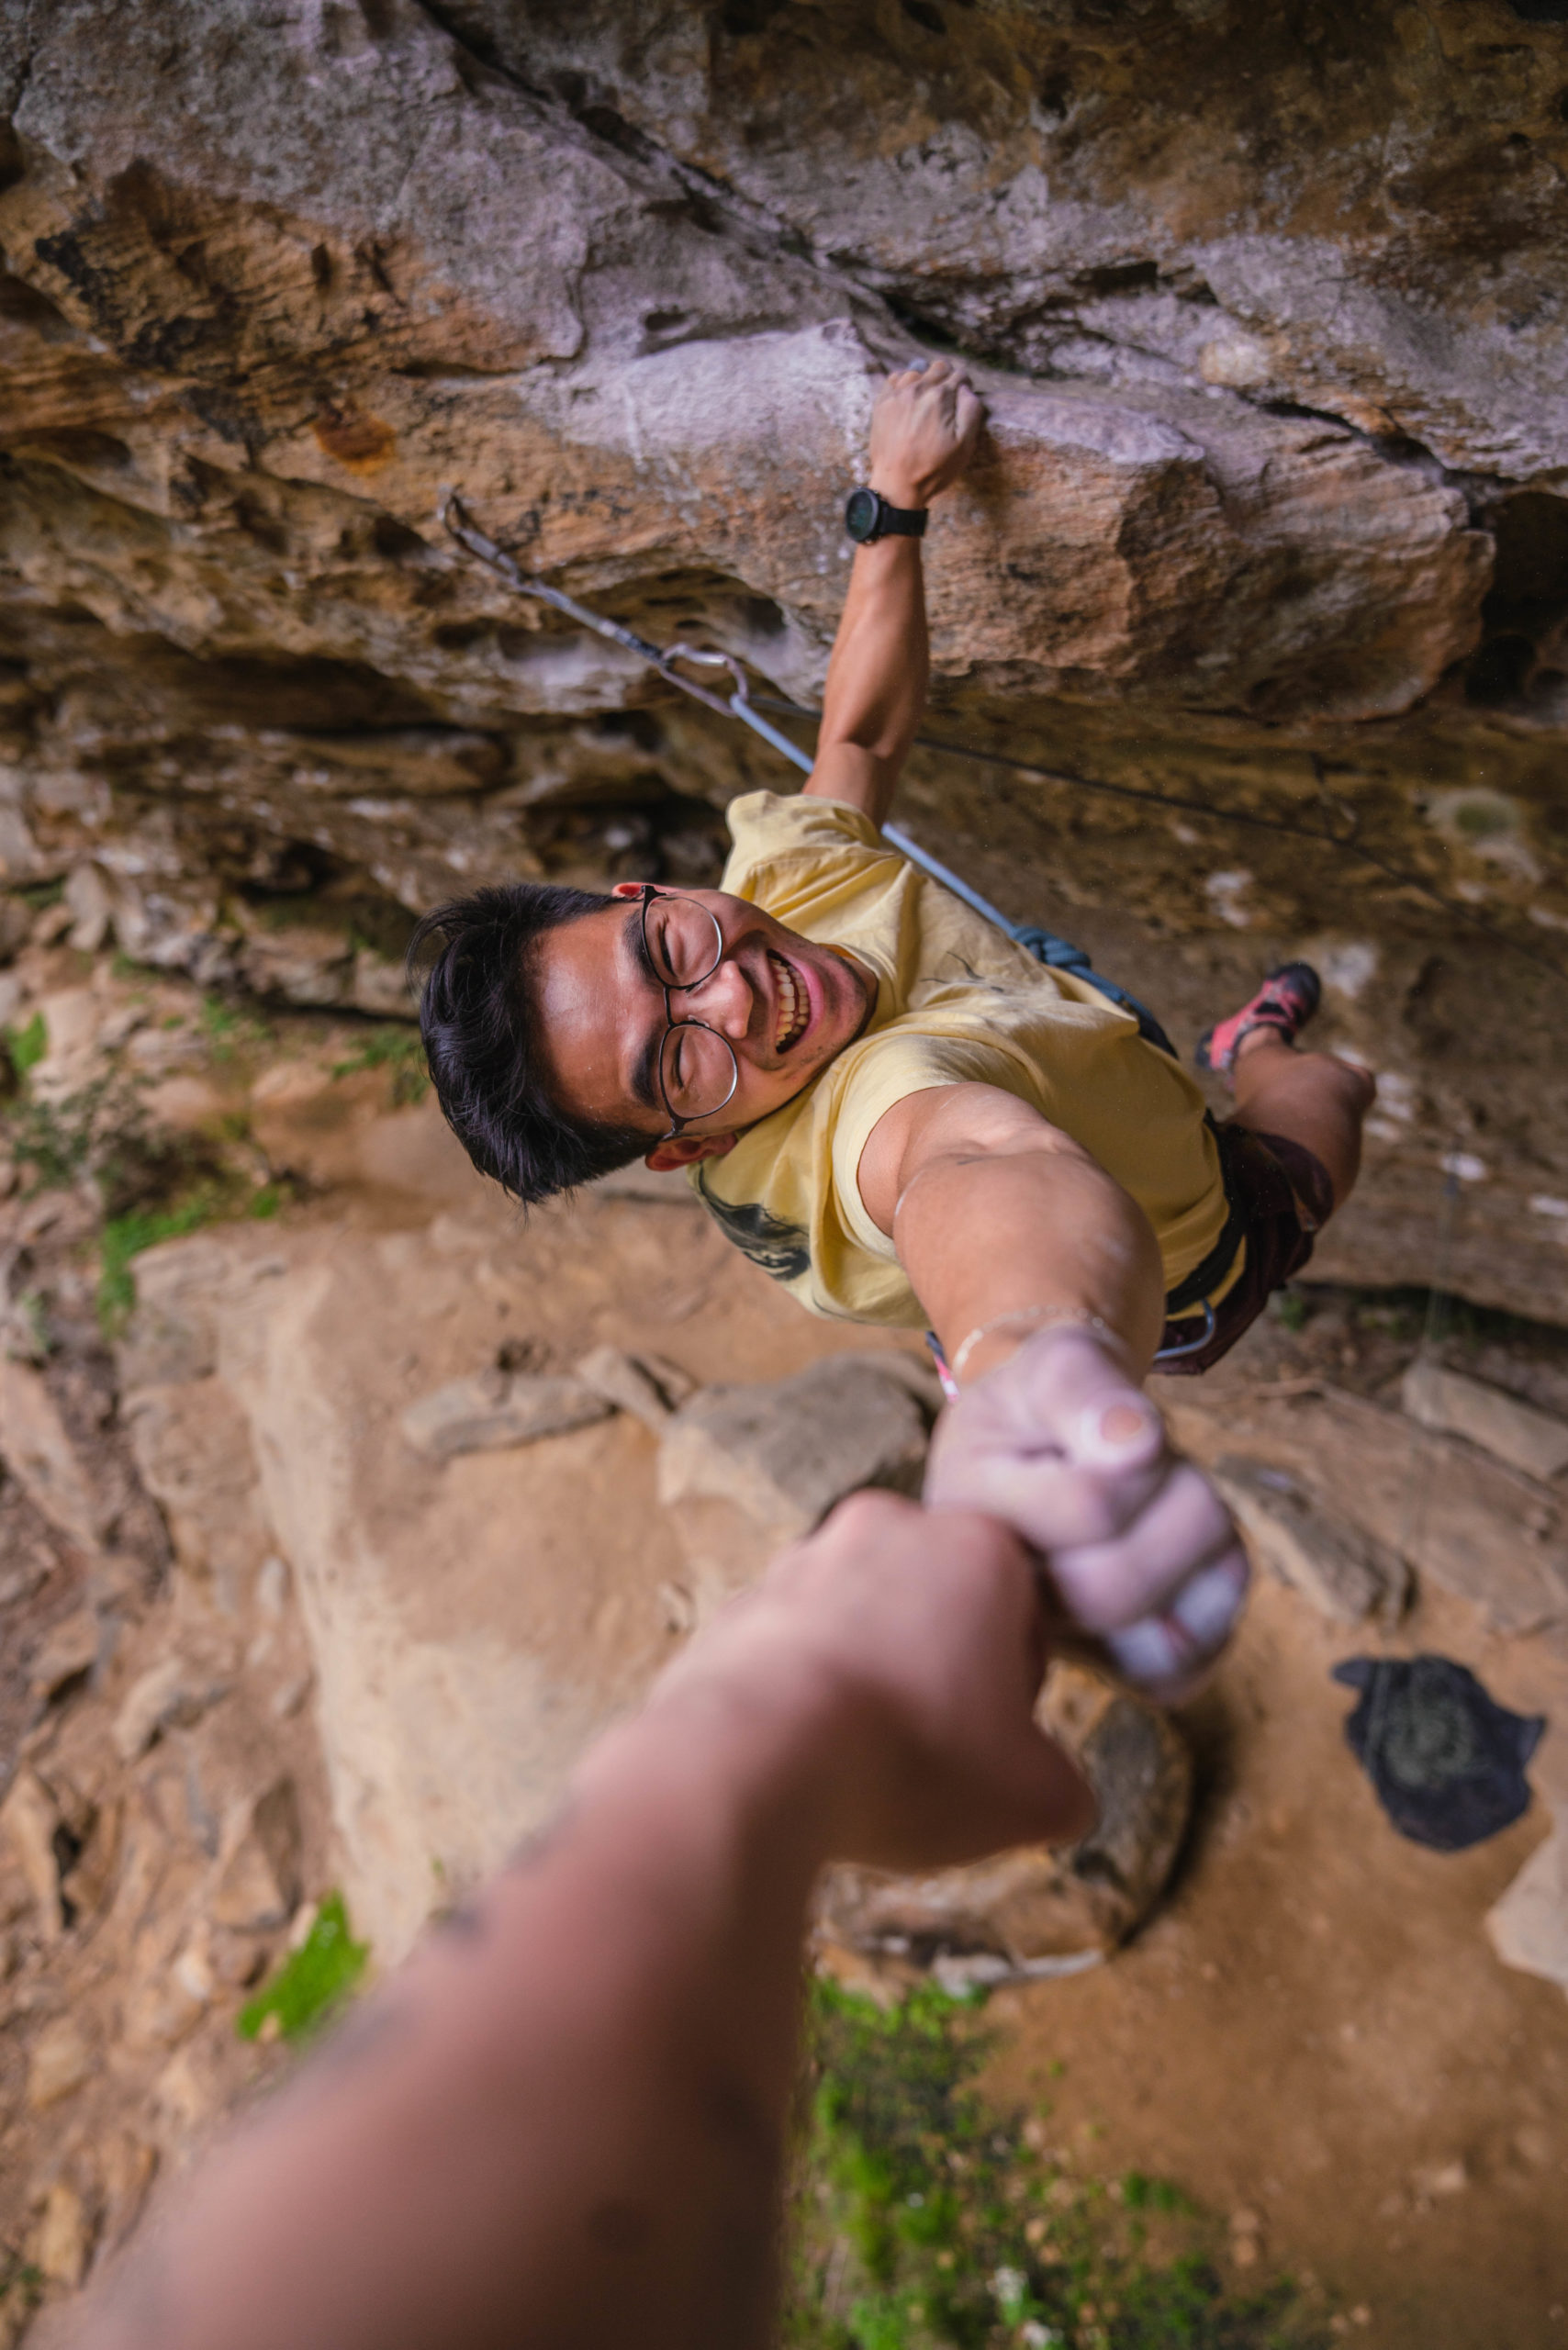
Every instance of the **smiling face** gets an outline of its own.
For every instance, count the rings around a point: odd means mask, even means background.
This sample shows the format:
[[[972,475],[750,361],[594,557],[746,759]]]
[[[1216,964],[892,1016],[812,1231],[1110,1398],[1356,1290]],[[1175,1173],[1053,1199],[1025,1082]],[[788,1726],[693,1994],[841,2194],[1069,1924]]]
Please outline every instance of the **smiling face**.
[[[739,1072],[735,1091],[724,1108],[684,1125],[678,1136],[663,1142],[671,1122],[659,1091],[657,1056],[666,1024],[665,995],[644,948],[640,885],[622,884],[614,894],[620,902],[547,932],[536,946],[532,975],[550,1094],[562,1110],[577,1119],[638,1127],[649,1134],[648,1164],[669,1168],[727,1150],[738,1132],[790,1102],[859,1032],[874,1002],[875,981],[863,968],[799,936],[749,902],[720,891],[689,890],[678,895],[709,911],[718,926],[722,952],[717,967],[700,984],[671,995],[673,1017],[701,1022],[728,1040]]]

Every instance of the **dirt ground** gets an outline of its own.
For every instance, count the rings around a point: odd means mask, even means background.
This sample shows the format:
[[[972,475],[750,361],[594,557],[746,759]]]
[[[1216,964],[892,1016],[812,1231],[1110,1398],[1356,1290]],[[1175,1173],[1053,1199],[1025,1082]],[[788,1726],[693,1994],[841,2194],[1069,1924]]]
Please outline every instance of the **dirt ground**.
[[[1568,1646],[1558,1633],[1500,1639],[1466,1602],[1428,1590],[1394,1632],[1330,1624],[1294,1592],[1261,1579],[1241,1639],[1211,1691],[1183,1717],[1199,1761],[1200,1802],[1176,1885],[1148,1927],[1112,1962],[1074,1977],[997,1993],[991,2010],[1005,2034],[988,2079],[998,2098],[1035,2108],[1054,2147],[1081,2172],[1111,2180],[1132,2169],[1170,2179],[1208,2210],[1232,2216],[1238,2283],[1285,2271],[1319,2279],[1350,2338],[1392,2350],[1527,2350],[1568,2341],[1568,2002],[1558,1988],[1500,1964],[1482,1920],[1548,1830],[1544,1800],[1500,1838],[1449,1857],[1402,1841],[1387,1823],[1342,1737],[1351,1696],[1327,1677],[1341,1657],[1436,1650],[1470,1664],[1500,1700],[1552,1719],[1532,1777],[1568,1795]],[[118,1651],[40,1695],[36,1659],[106,1571],[49,1530],[8,1481],[0,1490],[9,1620],[0,1693],[7,1757],[96,1756],[98,1812],[170,1820],[164,1863],[184,1902],[209,1863],[188,1820],[192,1768],[252,1769],[210,1726],[171,1729],[119,1788],[105,1730],[129,1681],[174,1641],[207,1646],[256,1737],[285,1756],[301,1794],[304,1894],[316,1900],[336,1881],[308,1707],[288,1698],[298,1671],[298,1627],[222,1604],[170,1561],[155,1512],[128,1480],[109,1354],[92,1333],[94,1237],[67,1219],[27,1243],[28,1277],[56,1339],[47,1369],[78,1443],[119,1483]],[[98,2245],[130,2224],[163,2140],[197,2135],[276,2059],[235,2048],[233,2012],[289,1938],[274,1922],[212,1928],[192,1959],[174,1911],[140,1957],[199,1981],[188,2018],[129,2017],[139,1944],[103,1927],[86,1897],[62,1933],[42,1940],[14,1913],[0,1997],[0,2242],[27,2256],[59,2181],[97,2171],[80,2197]],[[403,1234],[453,1254],[451,1197],[406,1181],[414,1125],[436,1145],[433,1109],[397,1109],[397,1070],[372,1067],[310,1090],[297,1070],[332,1069],[361,1030],[318,1017],[284,1020],[242,1046],[220,1028],[204,1043],[194,990],[161,982],[149,1035],[187,1014],[189,1102],[214,1128],[252,1102],[241,1146],[285,1193],[265,1228],[268,1248],[318,1249],[322,1235]],[[487,1246],[523,1281],[569,1281],[568,1321],[597,1338],[662,1346],[703,1380],[774,1378],[847,1342],[846,1333],[805,1321],[756,1268],[727,1256],[696,1213],[623,1196],[498,1230]],[[1292,1315],[1262,1324],[1208,1393],[1215,1404],[1315,1376],[1383,1399],[1420,1335],[1410,1305],[1318,1287]],[[634,1531],[653,1509],[653,1439],[619,1421],[563,1441],[562,1472],[532,1485],[530,1544],[554,1556],[580,1542],[583,1498],[574,1460],[618,1483],[610,1519]],[[1562,1341],[1495,1324],[1450,1336],[1449,1359],[1564,1408]],[[23,2089],[39,2031],[78,2012],[113,2050],[113,2063],[79,2094],[29,2109]],[[431,1289],[429,1346],[410,1316],[409,1393],[452,1373],[454,1322]],[[404,1187],[376,1181],[376,1149],[397,1136]],[[494,1305],[491,1343],[524,1344],[530,1335]],[[26,1211],[19,1190],[4,1207],[15,1246]],[[476,1490],[516,1455],[474,1462]],[[112,2140],[124,2181],[99,2159]]]
[[[1170,2178],[1216,2213],[1255,2213],[1261,2230],[1238,2232],[1269,2268],[1316,2276],[1341,2310],[1370,2313],[1356,2336],[1384,2350],[1527,2350],[1568,2341],[1568,2002],[1555,1986],[1504,1968],[1486,1942],[1482,1919],[1540,1839],[1547,1822],[1540,1804],[1505,1834],[1463,1854],[1442,1855],[1403,1840],[1389,1826],[1342,1738],[1352,1695],[1327,1678],[1335,1661],[1383,1644],[1315,1618],[1290,1591],[1260,1583],[1237,1649],[1209,1694],[1184,1717],[1200,1757],[1201,1804],[1177,1886],[1143,1933],[1107,1966],[1064,1981],[999,1992],[991,2009],[1012,2035],[989,2080],[1004,2102],[1026,2101],[1046,2116],[1048,2135],[1081,2169],[1112,2178],[1131,2168]],[[1407,1617],[1394,1649],[1435,1651],[1467,1661],[1498,1698],[1521,1703],[1516,1644],[1478,1639],[1471,1610],[1439,1595]]]

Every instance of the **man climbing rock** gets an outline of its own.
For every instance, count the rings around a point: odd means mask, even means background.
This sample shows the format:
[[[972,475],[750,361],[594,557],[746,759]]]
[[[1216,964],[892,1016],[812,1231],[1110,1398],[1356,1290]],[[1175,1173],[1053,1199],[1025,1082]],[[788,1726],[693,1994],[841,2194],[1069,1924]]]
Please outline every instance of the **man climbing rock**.
[[[420,931],[431,961],[420,1014],[432,1078],[445,1114],[479,1169],[532,1203],[643,1157],[655,1169],[685,1167],[727,1236],[817,1314],[935,1331],[962,1398],[938,1431],[927,1497],[994,1510],[1048,1554],[1064,1611],[1148,1686],[1177,1687],[1225,1641],[1246,1574],[1226,1513],[1198,1473],[1170,1453],[1140,1384],[1161,1345],[1188,1344],[1187,1370],[1216,1360],[1312,1251],[1312,1236],[1352,1188],[1372,1080],[1360,1069],[1294,1047],[1319,992],[1309,967],[1290,963],[1205,1036],[1199,1056],[1232,1083],[1236,1115],[1216,1127],[1193,1080],[1088,978],[1043,965],[898,855],[880,834],[924,701],[928,660],[920,539],[930,502],[964,473],[984,413],[961,368],[941,359],[891,376],[874,408],[868,479],[846,509],[858,548],[830,667],[814,768],[800,795],[749,794],[728,811],[734,845],[719,890],[678,891],[623,882],[609,897],[533,883],[485,890],[431,914]]]

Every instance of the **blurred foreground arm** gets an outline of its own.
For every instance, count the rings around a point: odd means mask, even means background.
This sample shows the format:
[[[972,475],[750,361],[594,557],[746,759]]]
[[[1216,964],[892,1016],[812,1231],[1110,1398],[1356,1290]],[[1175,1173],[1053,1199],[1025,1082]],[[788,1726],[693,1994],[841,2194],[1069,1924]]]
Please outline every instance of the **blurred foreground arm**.
[[[1031,1722],[1045,1656],[1036,1581],[1020,1543],[987,1518],[861,1495],[784,1558],[664,1675],[644,1712],[592,1750],[558,1827],[353,2020],[292,2091],[216,2156],[84,2310],[75,2342],[100,2350],[481,2350],[516,2344],[736,2350],[769,2338],[785,2117],[797,2047],[801,1932],[814,1873],[829,1856],[900,1868],[935,1868],[1025,1841],[1081,1836],[1093,1808],[1076,1770]]]

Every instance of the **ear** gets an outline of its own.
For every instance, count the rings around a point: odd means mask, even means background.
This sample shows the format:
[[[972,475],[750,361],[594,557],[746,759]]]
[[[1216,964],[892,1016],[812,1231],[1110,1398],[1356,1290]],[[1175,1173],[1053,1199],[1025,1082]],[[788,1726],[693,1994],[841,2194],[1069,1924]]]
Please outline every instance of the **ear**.
[[[660,1141],[645,1157],[644,1164],[652,1171],[668,1171],[727,1155],[735,1146],[738,1136],[733,1133],[703,1136],[680,1136]]]
[[[612,897],[623,900],[640,898],[645,884],[629,880],[623,880],[614,884],[610,893]]]

